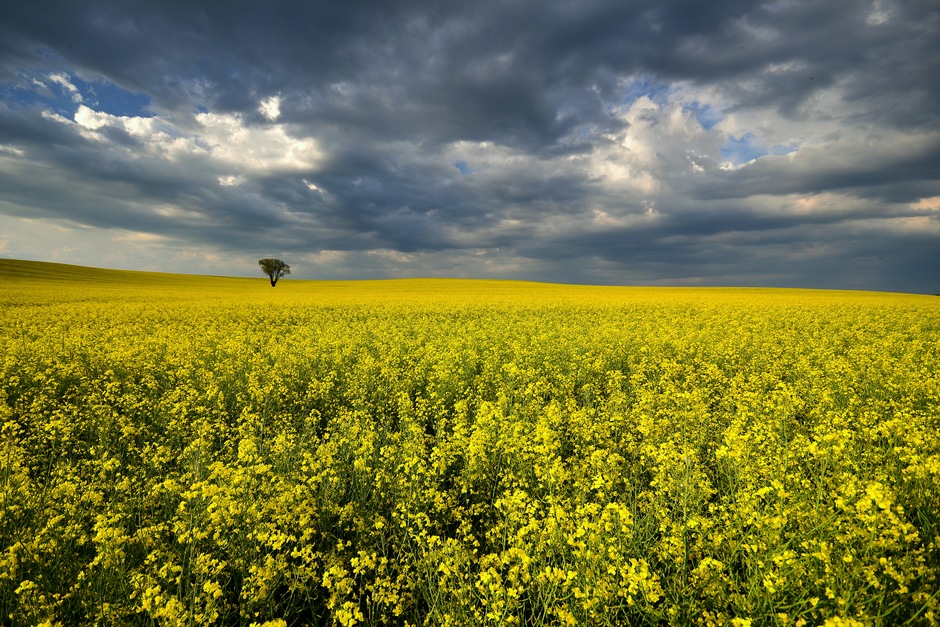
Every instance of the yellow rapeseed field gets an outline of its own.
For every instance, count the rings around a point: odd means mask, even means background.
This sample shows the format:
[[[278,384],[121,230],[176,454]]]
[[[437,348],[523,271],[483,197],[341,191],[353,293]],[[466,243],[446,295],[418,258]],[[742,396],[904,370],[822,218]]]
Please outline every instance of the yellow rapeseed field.
[[[132,273],[0,260],[0,623],[15,625],[870,625],[937,624],[940,611],[940,297],[895,294],[761,289],[610,288],[467,280],[405,280],[366,282],[269,281]]]

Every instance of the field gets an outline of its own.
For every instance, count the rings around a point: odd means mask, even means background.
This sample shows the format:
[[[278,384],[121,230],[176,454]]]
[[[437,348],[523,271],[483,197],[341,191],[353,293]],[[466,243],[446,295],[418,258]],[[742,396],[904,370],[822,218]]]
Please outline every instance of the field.
[[[893,625],[938,623],[940,580],[940,298],[899,294],[758,289],[609,288],[463,280],[317,282],[214,278],[135,273],[0,260],[0,624],[255,625]]]

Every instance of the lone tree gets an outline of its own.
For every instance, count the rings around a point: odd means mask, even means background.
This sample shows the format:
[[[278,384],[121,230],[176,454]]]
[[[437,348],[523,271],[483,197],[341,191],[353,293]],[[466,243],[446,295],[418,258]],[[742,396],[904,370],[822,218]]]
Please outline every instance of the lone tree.
[[[268,275],[272,287],[275,287],[279,278],[290,274],[290,266],[279,259],[271,258],[265,258],[258,261],[259,265],[264,273]]]

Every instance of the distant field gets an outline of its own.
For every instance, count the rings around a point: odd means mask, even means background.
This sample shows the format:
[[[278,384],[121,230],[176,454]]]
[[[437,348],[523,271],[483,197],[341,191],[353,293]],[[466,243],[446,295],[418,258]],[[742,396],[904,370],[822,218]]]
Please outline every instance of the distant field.
[[[872,625],[937,624],[940,585],[940,297],[882,293],[730,288],[616,288],[473,280],[312,281],[220,278],[115,271],[0,259],[0,623],[15,624],[664,625]]]

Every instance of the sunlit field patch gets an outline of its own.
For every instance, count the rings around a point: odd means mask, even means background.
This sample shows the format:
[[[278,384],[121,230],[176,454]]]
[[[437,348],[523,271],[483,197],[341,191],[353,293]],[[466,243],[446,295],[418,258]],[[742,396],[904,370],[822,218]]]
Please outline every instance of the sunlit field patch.
[[[0,622],[17,624],[659,625],[864,625],[937,624],[940,559],[940,298],[897,294],[764,289],[612,288],[462,280],[331,282],[213,278],[120,272],[0,260]]]

